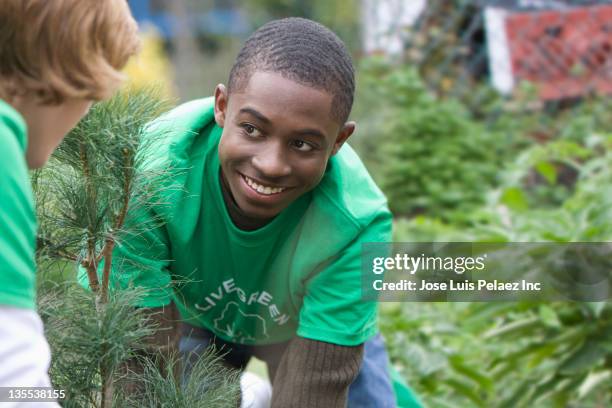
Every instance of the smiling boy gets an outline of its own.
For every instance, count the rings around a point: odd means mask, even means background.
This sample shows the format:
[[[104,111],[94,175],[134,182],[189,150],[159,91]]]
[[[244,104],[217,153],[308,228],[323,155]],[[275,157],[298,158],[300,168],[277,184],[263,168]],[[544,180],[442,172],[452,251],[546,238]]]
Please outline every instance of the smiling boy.
[[[355,129],[355,122],[344,122],[348,112],[333,112],[333,95],[325,91],[284,78],[277,72],[254,71],[246,84],[241,84],[240,74],[235,69],[229,91],[222,85],[218,86],[215,93],[215,121],[224,131],[219,146],[219,154],[222,180],[229,189],[232,199],[242,214],[253,220],[261,220],[262,225],[276,216],[301,196],[317,187],[323,177],[329,158],[335,155]]]
[[[130,223],[137,224],[148,218],[162,218],[164,226],[125,239],[113,258],[113,278],[125,286],[130,283],[152,289],[139,306],[163,309],[168,319],[175,303],[182,321],[180,348],[187,362],[195,358],[211,343],[226,350],[225,363],[242,370],[253,355],[267,362],[273,385],[272,407],[324,407],[363,406],[390,407],[396,404],[386,372],[386,355],[377,332],[375,303],[361,301],[361,243],[390,240],[391,216],[384,197],[353,150],[345,143],[355,130],[355,122],[347,121],[354,98],[354,72],[350,56],[340,38],[318,23],[297,17],[268,23],[248,38],[232,69],[227,87],[218,84],[214,97],[185,103],[157,121],[152,130],[167,133],[168,143],[160,147],[159,156],[178,169],[168,184],[174,186],[162,200],[173,205],[159,208],[153,213],[131,213]]]

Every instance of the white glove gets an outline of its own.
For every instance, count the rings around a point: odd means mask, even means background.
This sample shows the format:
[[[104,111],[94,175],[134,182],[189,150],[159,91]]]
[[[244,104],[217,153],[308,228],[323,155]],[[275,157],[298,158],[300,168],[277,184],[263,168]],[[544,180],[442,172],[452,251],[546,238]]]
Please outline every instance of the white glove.
[[[269,408],[271,403],[272,393],[272,387],[269,381],[265,380],[253,373],[249,372],[244,372],[241,376],[240,384],[241,386],[242,397],[241,408]]]

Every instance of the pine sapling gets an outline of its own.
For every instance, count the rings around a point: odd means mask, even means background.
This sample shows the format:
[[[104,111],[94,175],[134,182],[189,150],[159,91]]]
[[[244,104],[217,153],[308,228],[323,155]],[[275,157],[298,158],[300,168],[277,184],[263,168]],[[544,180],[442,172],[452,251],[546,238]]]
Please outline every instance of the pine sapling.
[[[113,328],[104,324],[103,318],[107,315],[109,300],[109,288],[113,251],[117,242],[127,233],[135,234],[154,225],[133,225],[126,229],[125,220],[129,209],[141,206],[152,207],[159,204],[155,198],[162,188],[163,180],[170,170],[163,166],[156,166],[156,170],[147,171],[147,161],[163,134],[147,132],[148,125],[171,106],[159,97],[156,90],[151,88],[123,90],[107,101],[94,105],[88,114],[66,138],[53,155],[48,167],[34,177],[40,223],[39,249],[46,258],[62,259],[77,263],[86,271],[88,284],[95,297],[95,311],[101,338],[108,338],[105,331]],[[108,407],[112,404],[113,378],[119,362],[112,352],[113,343],[101,342],[97,364],[102,382],[101,407]]]

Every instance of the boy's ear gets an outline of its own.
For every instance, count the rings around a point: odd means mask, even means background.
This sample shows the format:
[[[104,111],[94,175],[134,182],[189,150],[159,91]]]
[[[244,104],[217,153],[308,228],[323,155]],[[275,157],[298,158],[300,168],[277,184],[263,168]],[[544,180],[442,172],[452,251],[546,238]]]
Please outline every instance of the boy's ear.
[[[224,126],[226,112],[227,108],[228,98],[226,87],[222,84],[218,84],[215,89],[215,93],[214,96],[215,100],[214,109],[214,113],[215,121],[219,127],[223,128]]]
[[[332,151],[332,155],[338,154],[337,153],[344,143],[354,132],[356,127],[356,123],[354,121],[350,121],[345,123],[338,134]]]

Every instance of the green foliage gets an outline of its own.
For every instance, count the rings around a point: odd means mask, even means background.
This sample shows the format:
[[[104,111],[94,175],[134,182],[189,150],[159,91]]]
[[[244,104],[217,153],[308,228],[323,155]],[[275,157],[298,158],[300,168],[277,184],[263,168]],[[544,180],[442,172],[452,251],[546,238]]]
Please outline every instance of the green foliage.
[[[109,100],[94,105],[86,117],[73,129],[56,150],[46,168],[34,176],[34,183],[40,227],[39,238],[39,255],[54,258],[63,258],[77,262],[87,269],[91,288],[96,292],[101,285],[97,280],[97,267],[101,259],[110,260],[115,243],[124,234],[124,223],[128,208],[154,205],[153,194],[162,187],[162,181],[168,171],[149,172],[135,169],[146,169],[151,150],[158,148],[159,138],[145,137],[147,124],[171,106],[160,98],[155,88],[124,89]],[[104,298],[107,287],[105,270],[101,294]]]
[[[39,295],[39,311],[45,324],[46,335],[52,350],[51,378],[55,387],[63,389],[67,392],[65,407],[102,406],[101,396],[104,373],[114,373],[121,364],[133,357],[142,346],[144,338],[152,333],[154,328],[148,325],[143,311],[134,309],[131,304],[144,294],[136,290],[114,292],[110,297],[108,302],[101,305],[97,303],[95,294],[72,283],[57,285],[46,285],[46,289]]]
[[[431,406],[524,407],[609,406],[612,402],[612,391],[609,386],[612,375],[612,302],[580,303],[559,302],[549,303],[508,303],[455,303],[394,305],[383,310],[382,328],[387,336],[393,360]],[[492,194],[489,204],[452,223],[425,217],[396,222],[395,240],[510,242],[607,242],[612,235],[612,144],[609,136],[595,134],[580,141],[560,140],[532,147],[517,158],[515,165],[509,166],[501,177],[504,185]],[[541,163],[571,163],[577,173],[575,182],[561,203],[556,205],[533,196],[530,185],[524,181],[532,171],[543,172],[541,183],[558,182],[557,166],[537,166]]]
[[[479,233],[496,235],[498,240],[520,242],[554,241],[561,242],[587,242],[608,241],[612,235],[612,191],[610,187],[612,179],[612,138],[601,136],[586,148],[569,142],[553,142],[543,147],[539,146],[529,150],[517,160],[517,166],[511,166],[503,176],[504,186],[492,196],[496,197],[488,208],[481,210],[489,215],[487,221],[476,226]],[[538,201],[531,193],[532,186],[523,184],[523,180],[533,167],[532,163],[568,163],[576,172],[575,181],[567,191],[563,201],[558,206],[551,206],[550,201],[542,199]],[[558,178],[557,167],[550,166],[551,177]],[[565,160],[564,155],[571,158]]]
[[[385,161],[383,169],[383,188],[388,197],[391,209],[397,215],[412,215],[420,213],[445,217],[448,211],[464,211],[484,202],[484,193],[495,184],[498,165],[508,144],[505,140],[500,140],[497,135],[486,131],[485,127],[471,119],[469,112],[456,102],[438,100],[427,91],[414,70],[407,68],[392,70],[377,66],[372,74],[377,78],[379,99],[392,106],[392,112],[387,112],[378,141],[384,143],[381,154]]]
[[[39,297],[39,311],[45,323],[46,335],[52,350],[51,380],[55,387],[66,390],[66,398],[63,402],[63,407],[102,407],[103,386],[105,374],[109,374],[114,384],[111,404],[115,407],[224,407],[233,406],[230,401],[236,401],[239,393],[239,372],[221,366],[220,358],[212,349],[200,357],[193,366],[188,377],[183,371],[178,379],[173,374],[180,361],[178,356],[173,356],[165,366],[166,371],[160,372],[156,362],[145,357],[143,353],[146,338],[154,333],[156,328],[149,320],[145,309],[135,309],[132,305],[145,295],[143,289],[131,289],[110,292],[108,302],[101,305],[97,302],[95,294],[73,283],[56,284],[47,282],[41,286]],[[145,368],[142,373],[121,372],[120,367],[131,359],[141,359]],[[125,395],[119,385],[122,381],[143,384],[143,391],[138,394]]]
[[[486,61],[482,42],[471,43],[471,37],[482,23],[482,13],[474,13],[472,1],[440,1],[428,1],[428,8],[407,34],[402,66],[393,67],[370,59],[360,66],[355,114],[360,132],[351,140],[387,194],[395,214],[394,241],[521,242],[608,242],[612,236],[612,112],[609,98],[586,95],[579,101],[541,102],[534,84],[520,82],[509,99],[498,96],[478,73],[479,61]],[[600,407],[612,405],[612,306],[611,302],[585,303],[554,302],[544,303],[423,303],[383,304],[381,324],[393,362],[430,407]]]
[[[314,20],[326,26],[338,35],[345,43],[349,49],[358,52],[361,46],[360,40],[360,16],[361,6],[359,0],[316,0],[312,1],[296,0],[249,0],[243,3],[254,25],[258,27],[273,19],[289,17],[302,17]]]
[[[612,400],[612,393],[606,384],[612,372],[612,308],[609,303],[587,304],[556,303],[546,304],[514,303],[436,303],[405,306],[390,305],[383,309],[382,330],[386,336],[392,359],[411,384],[419,390],[426,404],[431,406],[498,407],[534,406],[543,407],[580,406],[607,406]]]
[[[221,358],[211,346],[190,368],[188,373],[183,366],[178,377],[183,380],[177,381],[174,373],[181,364],[180,357],[175,354],[167,364],[165,372],[160,372],[155,362],[150,360],[145,361],[143,374],[133,376],[132,380],[144,383],[143,391],[138,395],[124,402],[122,406],[135,408],[143,406],[148,407],[173,408],[222,408],[236,406],[240,392],[240,371],[231,369],[223,365]]]

